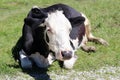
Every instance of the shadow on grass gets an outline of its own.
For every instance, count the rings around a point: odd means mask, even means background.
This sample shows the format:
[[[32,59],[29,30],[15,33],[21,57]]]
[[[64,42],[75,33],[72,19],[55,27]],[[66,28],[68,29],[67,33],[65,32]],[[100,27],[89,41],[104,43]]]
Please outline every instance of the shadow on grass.
[[[51,80],[49,75],[47,73],[48,70],[43,68],[39,68],[36,66],[35,65],[32,69],[26,70],[24,70],[22,71],[28,74],[34,78],[36,80]]]
[[[36,80],[53,80],[49,78],[51,77],[47,74],[48,69],[44,68],[40,68],[35,65],[34,65],[32,69],[23,69],[21,68],[24,74],[25,73],[29,75],[35,79]],[[20,68],[20,66],[18,65],[7,65],[10,67],[16,68]]]

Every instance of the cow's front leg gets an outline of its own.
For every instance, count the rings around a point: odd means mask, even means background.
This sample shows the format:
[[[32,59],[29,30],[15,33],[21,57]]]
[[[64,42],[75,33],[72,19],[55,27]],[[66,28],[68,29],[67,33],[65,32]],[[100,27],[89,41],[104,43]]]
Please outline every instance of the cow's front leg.
[[[83,36],[83,39],[80,46],[83,51],[88,52],[95,52],[96,50],[97,49],[93,46],[87,46],[86,44],[88,41],[87,37],[85,36],[87,35]]]
[[[56,59],[55,58],[52,54],[53,53],[49,53],[48,57],[46,59],[42,54],[41,56],[39,52],[37,52],[35,53],[30,55],[30,58],[35,62],[38,67],[43,68],[47,68],[50,64],[51,66],[52,62]]]
[[[83,51],[88,52],[95,52],[96,50],[97,49],[93,46],[90,46],[82,45],[81,48]]]
[[[32,63],[29,58],[30,57],[26,56],[24,51],[22,49],[19,53],[20,59],[19,57],[20,61],[20,64],[23,69],[27,69],[32,68]]]
[[[73,68],[75,61],[76,63],[77,57],[76,55],[74,56],[70,59],[69,60],[65,60],[63,63],[63,67],[67,69],[72,69]]]

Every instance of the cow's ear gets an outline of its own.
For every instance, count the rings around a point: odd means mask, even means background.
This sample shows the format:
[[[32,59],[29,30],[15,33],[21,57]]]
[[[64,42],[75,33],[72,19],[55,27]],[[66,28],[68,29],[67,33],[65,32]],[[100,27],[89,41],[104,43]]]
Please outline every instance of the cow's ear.
[[[73,18],[69,18],[69,22],[70,21],[72,25],[79,25],[83,23],[84,23],[85,19],[84,17],[80,16]]]
[[[32,26],[32,25],[34,22],[35,21],[31,18],[25,18],[24,21],[24,23],[30,26]]]
[[[34,13],[39,14],[40,12],[40,10],[38,6],[33,6],[32,10],[31,8],[32,13]]]
[[[28,17],[24,19],[24,24],[25,24],[32,28],[33,29],[35,29],[39,27],[39,25],[43,23],[44,21],[44,19],[40,19],[29,17]]]
[[[48,17],[48,14],[46,12],[45,13],[43,9],[36,7],[38,8],[32,8],[31,13],[33,14],[31,15],[34,19],[35,18],[43,19],[44,17],[44,19]]]

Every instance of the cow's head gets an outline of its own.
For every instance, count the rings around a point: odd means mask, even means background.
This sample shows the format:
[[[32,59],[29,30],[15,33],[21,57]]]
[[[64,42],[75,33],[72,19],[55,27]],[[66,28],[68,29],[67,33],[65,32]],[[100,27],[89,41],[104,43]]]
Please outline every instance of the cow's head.
[[[45,39],[49,46],[50,50],[53,50],[51,51],[55,52],[56,59],[61,60],[61,61],[68,60],[75,56],[74,53],[75,49],[74,51],[74,46],[72,42],[71,41],[70,37],[70,33],[72,29],[72,25],[77,25],[75,26],[79,25],[84,22],[84,21],[83,17],[80,17],[72,18],[68,20],[63,13],[63,11],[56,10],[56,11],[48,13],[48,17],[45,21],[46,30],[45,33]]]
[[[69,35],[71,30],[72,30],[72,27],[68,19],[64,16],[63,11],[59,11],[57,9],[56,11],[48,13],[48,17],[45,21],[46,30],[45,33],[45,39],[47,42],[49,46],[50,50],[53,50],[51,51],[55,52],[56,59],[63,61],[63,60],[70,59],[73,55],[74,57],[74,51],[71,45],[70,39]],[[47,39],[48,37],[48,41]]]

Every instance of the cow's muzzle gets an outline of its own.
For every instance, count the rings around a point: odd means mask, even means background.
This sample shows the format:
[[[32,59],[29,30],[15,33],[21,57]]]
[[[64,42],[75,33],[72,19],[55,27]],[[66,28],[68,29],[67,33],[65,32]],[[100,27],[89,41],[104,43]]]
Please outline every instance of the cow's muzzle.
[[[70,51],[61,51],[61,53],[63,60],[67,60],[71,58],[72,58],[72,53],[74,52]]]

